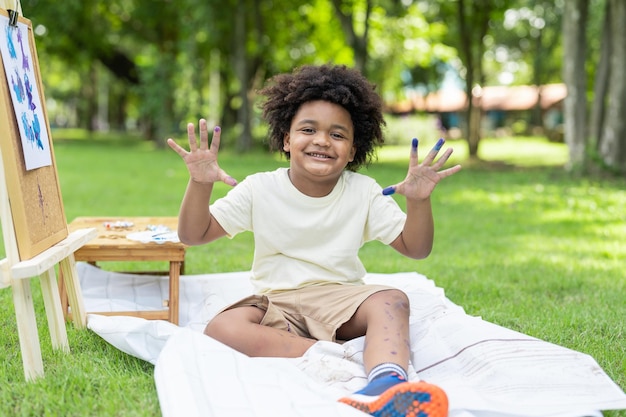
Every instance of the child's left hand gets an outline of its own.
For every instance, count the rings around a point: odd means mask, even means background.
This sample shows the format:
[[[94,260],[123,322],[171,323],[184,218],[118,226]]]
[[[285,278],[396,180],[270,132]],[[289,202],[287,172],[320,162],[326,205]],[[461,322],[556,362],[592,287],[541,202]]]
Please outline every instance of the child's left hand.
[[[423,200],[428,199],[439,181],[459,171],[462,167],[458,165],[440,171],[454,150],[449,147],[440,158],[435,162],[435,158],[445,142],[442,137],[431,150],[422,163],[418,163],[418,156],[417,152],[418,140],[413,138],[410,157],[409,168],[407,176],[403,182],[384,188],[382,194],[389,195],[396,193],[403,195],[408,199],[415,200]]]

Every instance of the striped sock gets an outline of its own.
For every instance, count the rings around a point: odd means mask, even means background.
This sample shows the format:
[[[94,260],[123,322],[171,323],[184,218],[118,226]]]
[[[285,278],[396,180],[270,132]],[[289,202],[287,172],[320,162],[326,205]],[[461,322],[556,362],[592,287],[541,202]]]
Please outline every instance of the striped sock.
[[[378,365],[371,370],[368,375],[368,383],[366,387],[356,392],[356,394],[376,396],[381,394],[391,387],[400,383],[406,382],[408,378],[405,370],[397,364],[391,363],[384,363]]]
[[[385,362],[387,363],[382,363],[376,366],[369,372],[368,377],[368,382],[372,382],[375,379],[385,374],[394,372],[398,374],[402,378],[405,380],[408,380],[408,376],[406,371],[400,365],[390,362]]]

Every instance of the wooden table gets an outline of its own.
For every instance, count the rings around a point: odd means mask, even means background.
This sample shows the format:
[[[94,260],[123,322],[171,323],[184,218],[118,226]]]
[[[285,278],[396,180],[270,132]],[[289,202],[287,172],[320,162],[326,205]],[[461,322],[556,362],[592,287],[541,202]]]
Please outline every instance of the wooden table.
[[[126,315],[151,319],[165,319],[177,325],[179,320],[179,278],[184,268],[186,246],[182,243],[166,242],[143,242],[127,239],[126,234],[137,232],[146,231],[148,226],[165,225],[173,231],[177,231],[177,217],[78,217],[68,224],[70,231],[87,228],[97,228],[98,236],[75,252],[75,260],[88,262],[95,265],[98,261],[169,261],[169,300],[165,300],[164,304],[167,308],[163,310],[145,311],[96,312],[105,315]],[[67,318],[69,314],[67,295],[60,279],[59,284],[62,304],[64,312]],[[132,223],[131,227],[114,227],[125,223]]]

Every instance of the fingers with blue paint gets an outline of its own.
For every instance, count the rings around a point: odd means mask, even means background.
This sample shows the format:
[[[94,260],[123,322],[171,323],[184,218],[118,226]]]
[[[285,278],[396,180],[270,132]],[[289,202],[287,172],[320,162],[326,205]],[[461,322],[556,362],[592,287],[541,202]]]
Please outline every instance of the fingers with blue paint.
[[[440,151],[443,146],[443,145],[445,142],[446,141],[442,138],[440,138],[435,145],[432,150],[436,152]]]
[[[417,164],[417,155],[418,143],[419,143],[417,138],[413,138],[411,142],[411,164]],[[389,186],[385,188],[382,190],[382,194],[386,196],[393,195],[396,191],[396,187],[395,185],[393,186]]]
[[[382,190],[382,194],[387,196],[395,193],[395,186],[390,186],[388,187],[387,187]]]

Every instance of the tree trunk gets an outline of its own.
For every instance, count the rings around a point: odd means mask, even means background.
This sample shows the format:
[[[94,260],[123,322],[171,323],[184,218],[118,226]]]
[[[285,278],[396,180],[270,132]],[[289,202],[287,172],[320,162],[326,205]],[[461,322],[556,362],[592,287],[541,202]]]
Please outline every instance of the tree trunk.
[[[252,139],[249,110],[250,106],[248,95],[248,75],[249,73],[247,55],[247,36],[246,13],[241,12],[235,14],[235,40],[234,67],[236,76],[240,84],[238,95],[241,104],[237,110],[237,123],[241,130],[237,145],[238,151],[248,151],[252,146]],[[238,2],[240,11],[246,10],[246,0],[239,0]]]
[[[611,12],[610,2],[606,1],[604,21],[602,34],[600,56],[596,71],[594,83],[594,91],[592,108],[590,117],[589,132],[589,136],[590,146],[600,150],[601,142],[606,114],[605,108],[608,91],[608,83],[610,75],[610,58],[612,47],[612,43],[611,38],[612,34],[611,29]]]
[[[479,99],[478,103],[470,107],[468,111],[468,136],[467,140],[468,144],[469,156],[472,158],[478,158],[478,152],[481,135],[482,111],[479,103],[481,100]]]
[[[116,88],[111,89],[111,98],[108,102],[110,118],[110,125],[114,130],[125,131],[127,130],[126,121],[128,115],[127,111],[128,99],[128,92],[126,89]]]
[[[493,6],[487,2],[466,6],[465,0],[458,0],[458,14],[460,43],[462,60],[466,68],[465,89],[468,100],[468,106],[466,114],[467,125],[465,132],[468,145],[469,157],[473,159],[477,158],[481,135],[482,113],[480,95],[476,94],[476,100],[473,100],[475,85],[479,86],[476,91],[479,91],[484,81],[482,61],[484,49],[483,40],[488,30],[490,13]]]
[[[537,100],[531,111],[530,123],[531,127],[543,126],[541,104],[542,92],[541,87],[544,83],[542,77],[544,73],[543,64],[544,60],[539,51],[542,50],[543,35],[543,30],[539,30],[539,34],[535,39],[535,52],[533,60],[533,83],[537,89]]]
[[[156,100],[155,103],[154,113],[150,116],[154,117],[153,122],[154,129],[152,132],[153,136],[149,137],[150,140],[154,141],[157,148],[163,148],[167,137],[171,136],[174,130],[175,101],[173,93],[174,89],[174,85],[173,80],[175,71],[176,55],[175,51],[169,50],[161,52],[163,53],[161,61],[156,69],[156,80],[160,80],[161,84],[158,87],[159,91],[151,97]],[[157,88],[155,83],[152,88]]]
[[[366,70],[368,54],[367,47],[368,43],[369,19],[372,7],[372,0],[366,0],[366,14],[364,20],[364,25],[365,25],[363,34],[359,37],[354,28],[354,18],[352,14],[346,14],[343,10],[343,4],[342,0],[331,0],[336,14],[340,22],[342,30],[346,38],[347,43],[353,50],[355,63],[354,64],[355,68],[365,75],[367,75]]]
[[[458,7],[458,14],[460,42],[460,53],[464,62],[466,70],[465,81],[465,91],[467,99],[467,108],[465,125],[464,129],[468,144],[470,158],[476,157],[477,153],[477,148],[473,149],[471,140],[469,139],[472,135],[470,134],[472,123],[472,118],[474,102],[472,93],[474,81],[474,64],[471,52],[471,41],[469,35],[467,16],[465,10],[464,0],[459,0]]]
[[[94,133],[97,129],[97,114],[98,105],[97,101],[98,91],[98,76],[96,64],[92,62],[89,66],[89,84],[86,88],[86,110],[85,119],[87,122],[87,130]]]
[[[584,171],[586,167],[586,81],[585,62],[586,42],[585,33],[588,11],[588,0],[570,0],[565,2],[563,25],[563,39],[564,51],[563,78],[567,86],[568,94],[564,101],[564,137],[569,149],[569,161],[566,169],[572,171]]]
[[[619,172],[626,173],[626,123],[623,116],[626,111],[626,80],[624,76],[626,69],[626,27],[623,23],[626,19],[626,3],[622,0],[610,0],[612,41],[610,79],[609,78],[608,108],[605,127],[599,149],[600,155],[606,165]]]

